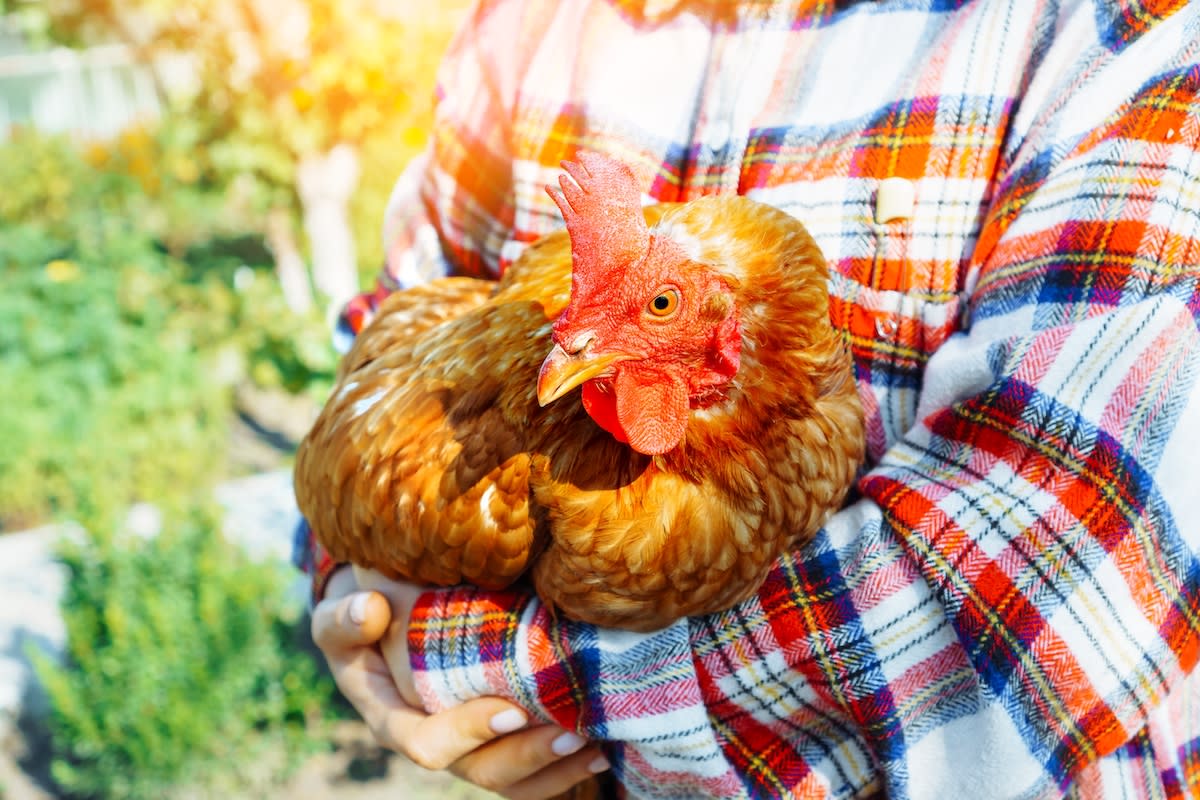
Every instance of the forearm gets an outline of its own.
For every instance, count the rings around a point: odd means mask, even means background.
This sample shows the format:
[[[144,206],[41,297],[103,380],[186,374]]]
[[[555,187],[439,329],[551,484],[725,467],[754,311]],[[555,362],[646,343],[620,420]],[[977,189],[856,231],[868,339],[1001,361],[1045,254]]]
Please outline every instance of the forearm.
[[[554,620],[536,599],[520,593],[454,589],[425,593],[414,612],[409,641],[417,685],[427,706],[441,709],[479,695],[500,695],[591,738],[617,742],[616,774],[634,796],[653,795],[669,785],[680,797],[770,796],[809,788],[837,797],[867,796],[886,785],[901,794],[934,786],[953,790],[955,774],[944,769],[911,770],[912,758],[933,760],[948,747],[945,737],[926,735],[959,718],[985,722],[983,734],[953,738],[955,763],[999,764],[995,757],[1019,749],[1020,740],[1006,737],[1002,708],[983,691],[940,604],[872,502],[861,501],[837,515],[808,548],[779,562],[754,598],[725,613],[686,620],[654,634],[633,634]],[[897,747],[902,726],[908,747]]]

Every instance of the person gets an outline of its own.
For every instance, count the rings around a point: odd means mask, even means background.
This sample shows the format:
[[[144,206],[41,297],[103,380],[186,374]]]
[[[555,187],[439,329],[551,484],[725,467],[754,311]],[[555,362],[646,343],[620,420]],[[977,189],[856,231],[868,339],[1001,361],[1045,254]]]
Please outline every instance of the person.
[[[359,329],[385,293],[447,273],[498,276],[534,238],[562,224],[543,188],[579,148],[606,152],[632,165],[651,201],[735,191],[782,208],[805,222],[830,263],[831,317],[850,343],[870,434],[858,496],[807,546],[780,560],[757,595],[731,610],[638,635],[557,620],[523,591],[423,590],[342,569],[317,568],[314,632],[341,686],[385,745],[514,798],[547,797],[608,766],[630,797],[1200,797],[1200,493],[1195,492],[1200,406],[1200,4],[1161,2],[685,2],[485,0],[467,18],[439,73],[438,111],[430,149],[399,181],[387,216],[388,264],[378,288],[349,306],[346,324]]]

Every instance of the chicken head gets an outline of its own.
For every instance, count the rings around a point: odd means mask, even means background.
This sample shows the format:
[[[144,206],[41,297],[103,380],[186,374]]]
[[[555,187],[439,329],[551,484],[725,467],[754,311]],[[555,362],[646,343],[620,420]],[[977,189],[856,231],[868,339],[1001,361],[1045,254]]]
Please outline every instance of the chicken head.
[[[572,283],[569,303],[552,328],[554,347],[541,366],[536,393],[543,406],[582,385],[582,403],[590,417],[613,436],[644,455],[660,455],[674,449],[683,440],[690,411],[722,400],[723,389],[737,372],[742,341],[733,278],[691,258],[683,243],[664,232],[646,228],[637,181],[626,165],[598,154],[581,152],[578,162],[564,162],[559,188],[546,187],[565,218],[572,248]]]

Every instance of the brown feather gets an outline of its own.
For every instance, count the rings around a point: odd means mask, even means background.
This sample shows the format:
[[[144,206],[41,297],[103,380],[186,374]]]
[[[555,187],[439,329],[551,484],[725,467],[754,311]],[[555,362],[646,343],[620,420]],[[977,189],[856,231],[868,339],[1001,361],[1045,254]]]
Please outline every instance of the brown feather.
[[[719,271],[735,289],[743,336],[741,365],[722,401],[691,413],[683,443],[661,456],[643,456],[612,438],[586,415],[576,392],[540,408],[534,394],[539,367],[551,348],[551,324],[567,304],[571,283],[570,241],[562,231],[531,245],[498,284],[449,278],[389,297],[346,358],[331,398],[297,454],[296,489],[300,507],[331,556],[395,577],[444,585],[466,582],[489,588],[505,587],[527,574],[543,601],[574,619],[638,630],[656,629],[679,617],[724,609],[752,595],[779,554],[808,539],[844,501],[864,452],[862,414],[843,341],[829,324],[825,264],[800,222],[777,210],[736,196],[646,208],[647,222],[662,232],[685,231],[699,248],[694,260]]]

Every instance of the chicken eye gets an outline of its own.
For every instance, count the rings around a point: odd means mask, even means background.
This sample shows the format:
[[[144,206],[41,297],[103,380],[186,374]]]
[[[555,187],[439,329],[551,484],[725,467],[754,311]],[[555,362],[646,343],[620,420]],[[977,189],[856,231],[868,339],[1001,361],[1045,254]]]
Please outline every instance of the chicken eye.
[[[667,289],[656,296],[650,301],[647,307],[647,312],[656,317],[663,318],[671,316],[677,310],[680,300],[678,291],[674,289]]]

